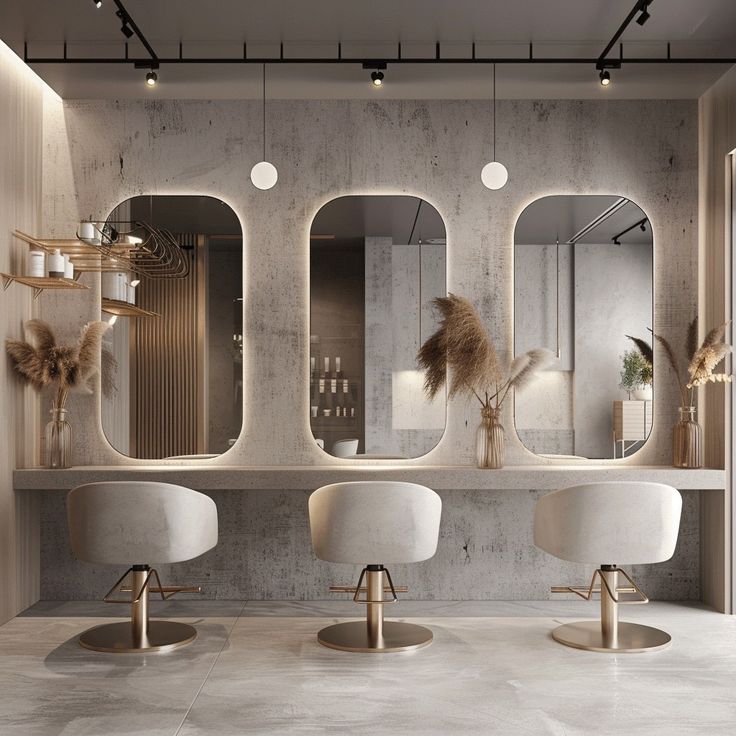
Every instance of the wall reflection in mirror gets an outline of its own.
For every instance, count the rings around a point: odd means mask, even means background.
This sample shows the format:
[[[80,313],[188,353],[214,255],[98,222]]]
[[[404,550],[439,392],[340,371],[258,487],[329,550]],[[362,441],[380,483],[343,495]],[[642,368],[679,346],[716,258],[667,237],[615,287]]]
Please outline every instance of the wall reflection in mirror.
[[[514,345],[516,355],[536,346],[547,347],[558,356],[554,366],[515,401],[515,424],[518,435],[527,448],[540,455],[555,457],[611,458],[627,456],[641,448],[651,432],[653,359],[647,349],[652,344],[653,300],[653,234],[647,215],[633,202],[620,196],[549,196],[533,202],[521,213],[515,230]],[[641,339],[645,344],[638,346],[630,337]]]
[[[446,230],[439,212],[424,200],[408,196],[346,196],[331,201],[318,212],[311,227],[310,270],[310,412],[313,437],[325,451],[339,457],[374,457],[391,458],[420,457],[434,447],[442,436],[445,424],[445,398],[428,402],[423,391],[423,374],[417,370],[416,355],[421,344],[438,328],[431,300],[446,295]]]
[[[168,240],[185,266],[157,273],[151,269],[111,271],[102,273],[102,318],[114,324],[107,334],[105,346],[117,361],[112,398],[102,400],[102,422],[104,431],[113,448],[134,458],[208,458],[226,451],[238,437],[242,423],[242,348],[242,231],[237,217],[231,208],[216,198],[201,196],[139,196],[125,201],[112,212],[107,225],[134,237],[148,238],[152,230]]]

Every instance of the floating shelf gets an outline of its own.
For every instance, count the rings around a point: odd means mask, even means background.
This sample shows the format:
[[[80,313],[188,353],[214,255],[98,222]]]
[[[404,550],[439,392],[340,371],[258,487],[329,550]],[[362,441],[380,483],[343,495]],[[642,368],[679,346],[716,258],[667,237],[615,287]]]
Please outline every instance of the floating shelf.
[[[137,318],[154,317],[160,317],[160,314],[152,311],[146,310],[128,302],[106,298],[102,298],[101,303],[101,310],[112,315]]]
[[[75,280],[63,278],[51,277],[40,277],[18,276],[4,273],[0,273],[3,283],[3,290],[6,290],[14,282],[27,286],[33,289],[33,300],[37,299],[40,294],[45,290],[54,289],[54,290],[63,289],[88,290],[89,287],[79,283]]]

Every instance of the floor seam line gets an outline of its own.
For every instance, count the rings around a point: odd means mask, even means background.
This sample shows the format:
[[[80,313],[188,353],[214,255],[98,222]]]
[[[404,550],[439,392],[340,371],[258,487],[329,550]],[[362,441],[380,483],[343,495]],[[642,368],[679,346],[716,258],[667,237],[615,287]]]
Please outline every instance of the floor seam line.
[[[244,601],[239,612],[235,618],[224,640],[220,649],[217,653],[200,686],[197,690],[179,725],[172,736],[179,736],[180,733],[196,701],[201,693],[224,649],[227,644],[234,629],[240,619],[247,604],[247,601]]]

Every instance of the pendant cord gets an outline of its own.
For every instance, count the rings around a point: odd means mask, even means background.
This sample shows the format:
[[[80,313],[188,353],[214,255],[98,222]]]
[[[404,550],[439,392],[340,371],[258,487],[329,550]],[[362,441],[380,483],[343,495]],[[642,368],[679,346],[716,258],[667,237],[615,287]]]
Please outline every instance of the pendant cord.
[[[262,123],[263,133],[262,137],[263,141],[263,161],[266,161],[266,65],[264,62],[262,69]]]
[[[496,65],[494,62],[493,67],[493,161],[496,161]]]

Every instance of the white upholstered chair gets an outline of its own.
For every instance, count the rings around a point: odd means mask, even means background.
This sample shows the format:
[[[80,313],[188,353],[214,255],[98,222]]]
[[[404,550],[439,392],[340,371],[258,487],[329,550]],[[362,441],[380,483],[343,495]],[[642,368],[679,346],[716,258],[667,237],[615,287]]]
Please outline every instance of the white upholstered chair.
[[[645,603],[649,600],[620,565],[645,564],[667,561],[675,553],[682,503],[680,492],[664,484],[640,482],[599,482],[562,489],[541,497],[536,504],[534,519],[534,544],[550,554],[566,561],[599,565],[588,588],[576,587],[555,587],[552,592],[572,592],[589,600],[597,590],[596,579],[600,579],[601,620],[566,624],[554,630],[551,635],[561,643],[577,648],[606,652],[636,652],[662,648],[670,644],[670,635],[656,628],[618,621],[618,603]]]
[[[74,489],[67,495],[67,511],[70,539],[73,552],[82,561],[99,564],[131,566],[104,598],[105,602],[129,602],[131,606],[131,621],[98,626],[83,633],[80,638],[81,646],[98,651],[115,652],[164,651],[191,642],[196,636],[196,630],[187,624],[156,620],[148,621],[149,592],[159,593],[164,600],[178,592],[198,592],[199,588],[163,587],[152,564],[182,562],[197,557],[216,546],[218,538],[217,510],[212,498],[188,488],[157,482],[120,482],[88,483]],[[128,594],[126,599],[115,598],[116,594]],[[158,585],[153,587],[153,577]]]
[[[320,488],[309,497],[309,513],[312,542],[317,558],[331,562],[364,565],[357,586],[336,586],[331,589],[336,592],[353,592],[355,602],[366,604],[367,616],[365,621],[342,623],[327,627],[319,632],[318,641],[325,646],[348,651],[371,652],[401,651],[420,647],[431,643],[433,633],[424,627],[406,623],[383,621],[384,602],[395,602],[397,590],[385,565],[391,563],[409,563],[423,561],[433,556],[437,546],[442,503],[440,497],[431,489],[412,483],[384,481],[338,483]],[[390,592],[391,598],[384,600],[384,592]]]
[[[357,455],[359,440],[354,438],[349,438],[347,439],[340,439],[333,443],[331,453],[333,456],[341,458],[348,458]]]

